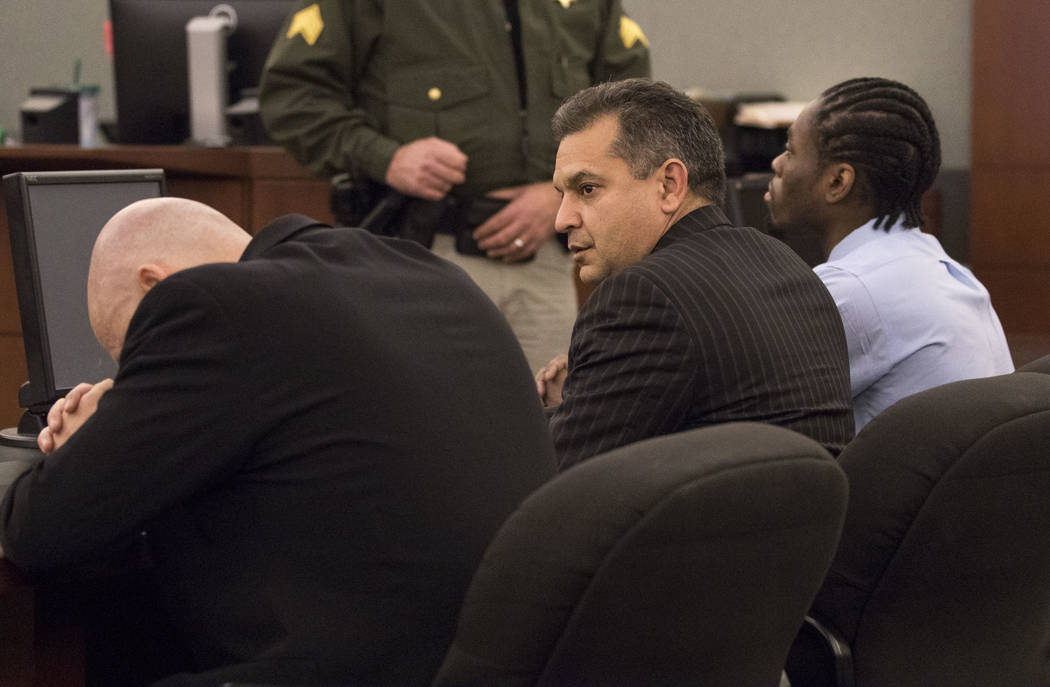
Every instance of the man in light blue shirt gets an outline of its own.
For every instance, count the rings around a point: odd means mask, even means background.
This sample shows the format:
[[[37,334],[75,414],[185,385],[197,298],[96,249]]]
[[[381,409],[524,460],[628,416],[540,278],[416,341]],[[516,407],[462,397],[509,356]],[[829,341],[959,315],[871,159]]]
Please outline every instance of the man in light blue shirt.
[[[857,430],[900,398],[951,381],[1008,373],[1014,369],[1003,331],[986,290],[969,270],[948,256],[935,237],[921,232],[921,197],[935,179],[941,161],[938,133],[925,101],[906,85],[884,79],[853,79],[831,87],[805,108],[789,131],[786,149],[772,164],[774,174],[766,199],[776,227],[823,231],[829,252],[829,261],[814,268],[836,301],[843,321],[848,346]]]

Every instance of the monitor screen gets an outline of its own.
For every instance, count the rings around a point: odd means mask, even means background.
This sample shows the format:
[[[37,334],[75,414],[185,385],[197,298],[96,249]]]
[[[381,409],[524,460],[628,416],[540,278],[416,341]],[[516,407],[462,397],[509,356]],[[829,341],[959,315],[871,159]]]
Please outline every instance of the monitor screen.
[[[217,5],[228,5],[237,14],[236,27],[227,39],[228,78],[229,84],[228,104],[237,103],[246,89],[257,89],[267,55],[286,18],[297,4],[296,0],[108,0],[112,30],[117,127],[117,142],[128,144],[182,144],[190,137],[190,127],[185,25],[192,17],[207,16]]]
[[[165,195],[163,170],[132,170],[52,172],[24,172],[3,176],[13,262],[29,379],[19,392],[19,405],[38,415],[79,382],[93,382],[115,375],[116,365],[95,338],[90,325],[85,294],[88,270],[94,242],[103,225],[119,210],[137,200]]]

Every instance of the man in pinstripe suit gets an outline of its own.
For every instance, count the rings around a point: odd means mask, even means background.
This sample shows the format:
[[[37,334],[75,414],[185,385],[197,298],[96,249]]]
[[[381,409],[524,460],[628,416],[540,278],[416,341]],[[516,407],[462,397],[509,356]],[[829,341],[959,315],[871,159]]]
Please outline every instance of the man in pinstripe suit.
[[[842,324],[832,298],[810,268],[784,244],[753,229],[732,226],[720,208],[725,186],[723,151],[714,123],[702,107],[664,83],[632,79],[590,87],[568,100],[553,118],[554,133],[560,142],[553,182],[563,197],[556,220],[556,231],[568,234],[568,244],[584,282],[598,285],[576,319],[569,351],[537,373],[537,388],[550,415],[550,426],[562,470],[599,453],[646,438],[731,421],[760,421],[787,427],[813,437],[835,455],[853,435],[848,359]]]

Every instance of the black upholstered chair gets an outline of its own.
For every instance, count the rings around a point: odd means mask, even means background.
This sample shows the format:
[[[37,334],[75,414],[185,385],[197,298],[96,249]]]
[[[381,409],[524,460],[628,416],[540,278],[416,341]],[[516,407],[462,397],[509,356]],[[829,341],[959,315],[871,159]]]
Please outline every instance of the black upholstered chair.
[[[1050,355],[1046,355],[1028,363],[1017,370],[1019,372],[1037,372],[1045,374],[1050,374]]]
[[[891,687],[1029,687],[1050,685],[1050,375],[1021,372],[945,385],[903,399],[867,425],[839,456],[850,483],[850,503],[838,552],[788,660],[787,672],[793,687],[837,686]]]
[[[777,685],[788,650],[834,553],[846,504],[847,484],[840,468],[818,444],[792,431],[767,425],[742,423],[701,429],[640,442],[585,461],[562,474],[527,499],[498,532],[473,579],[460,614],[457,634],[433,684],[437,687],[461,686],[701,685],[719,687]]]

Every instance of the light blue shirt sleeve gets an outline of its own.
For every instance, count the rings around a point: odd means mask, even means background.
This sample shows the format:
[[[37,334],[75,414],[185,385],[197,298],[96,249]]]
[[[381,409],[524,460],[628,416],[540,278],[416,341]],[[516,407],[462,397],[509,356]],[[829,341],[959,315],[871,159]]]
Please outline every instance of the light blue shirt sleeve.
[[[849,271],[825,263],[814,268],[832,296],[842,318],[848,349],[852,397],[856,397],[884,375],[892,365],[892,361],[885,354],[884,327],[874,300],[862,281]]]

